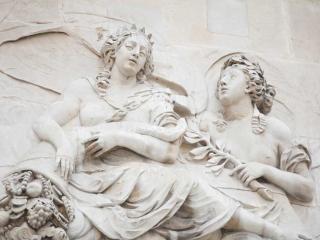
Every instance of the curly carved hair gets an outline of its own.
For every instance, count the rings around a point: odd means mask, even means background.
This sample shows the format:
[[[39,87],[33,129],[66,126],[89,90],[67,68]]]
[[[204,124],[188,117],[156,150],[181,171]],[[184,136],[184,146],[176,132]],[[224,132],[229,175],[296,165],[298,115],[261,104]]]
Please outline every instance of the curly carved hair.
[[[245,56],[241,55],[235,55],[228,59],[223,65],[222,70],[232,66],[240,69],[247,75],[249,79],[247,82],[246,93],[249,94],[253,104],[255,104],[260,112],[264,114],[268,114],[271,110],[273,102],[276,92],[273,86],[268,84],[267,83],[264,77],[263,72],[259,64],[257,63],[250,62]],[[218,83],[219,85],[219,80]]]
[[[152,47],[153,43],[151,40],[151,34],[146,35],[144,28],[138,30],[135,25],[132,25],[130,29],[125,27],[117,31],[116,34],[108,36],[100,51],[101,55],[104,60],[105,64],[105,68],[104,73],[108,79],[110,76],[111,70],[114,64],[115,58],[115,54],[121,47],[127,38],[136,35],[140,35],[144,36],[149,45],[146,58],[146,62],[143,68],[138,72],[137,77],[137,81],[143,81],[148,79],[151,75],[154,69],[152,54]]]

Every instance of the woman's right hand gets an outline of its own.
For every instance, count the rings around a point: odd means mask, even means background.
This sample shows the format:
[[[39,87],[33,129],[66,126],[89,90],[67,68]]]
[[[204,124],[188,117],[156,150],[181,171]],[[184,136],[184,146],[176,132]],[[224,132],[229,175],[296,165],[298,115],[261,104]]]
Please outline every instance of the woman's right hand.
[[[56,159],[56,169],[65,180],[68,180],[73,172],[75,167],[75,157],[70,143],[68,141],[61,146],[57,148]]]
[[[86,140],[86,153],[90,155],[95,158],[97,158],[101,156],[118,145],[118,142],[116,136],[118,135],[113,131],[105,131],[103,132],[97,132],[93,134],[90,138]]]

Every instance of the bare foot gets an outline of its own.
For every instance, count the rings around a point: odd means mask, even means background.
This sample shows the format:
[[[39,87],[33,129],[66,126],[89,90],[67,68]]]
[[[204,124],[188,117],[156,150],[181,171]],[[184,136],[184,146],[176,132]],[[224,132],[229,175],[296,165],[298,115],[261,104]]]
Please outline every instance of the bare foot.
[[[297,233],[294,231],[285,231],[287,232],[283,232],[279,234],[276,238],[273,239],[275,240],[312,240],[312,238],[304,234],[298,233]]]

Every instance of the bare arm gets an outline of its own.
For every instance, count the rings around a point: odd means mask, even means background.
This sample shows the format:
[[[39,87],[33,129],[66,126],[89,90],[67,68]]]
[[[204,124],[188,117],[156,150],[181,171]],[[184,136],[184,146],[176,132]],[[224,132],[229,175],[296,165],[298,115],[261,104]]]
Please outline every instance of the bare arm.
[[[87,153],[95,157],[99,157],[110,150],[115,147],[121,147],[129,149],[139,154],[156,161],[170,163],[174,161],[178,157],[180,142],[180,138],[184,132],[184,128],[179,123],[177,126],[167,127],[158,127],[143,123],[139,123],[140,126],[145,128],[142,135],[139,128],[130,128],[130,122],[120,123],[122,122],[116,122],[97,126],[92,129],[97,129],[97,133],[87,140],[88,144],[86,148]],[[162,137],[164,129],[168,132],[171,139],[174,135],[174,141],[166,141],[167,135],[162,140],[158,135]],[[183,125],[184,122],[179,121]]]
[[[160,96],[153,101],[149,101],[151,112],[150,123],[138,122],[133,122],[111,123],[99,128],[99,132],[86,141],[90,143],[86,146],[86,152],[95,157],[98,157],[105,153],[116,146],[126,148],[146,157],[156,161],[169,163],[175,161],[179,152],[180,138],[184,133],[186,126],[185,120],[180,118],[174,113],[172,104],[167,99]]]
[[[299,172],[293,173],[285,171],[266,165],[265,168],[263,177],[271,183],[275,184],[281,188],[289,194],[298,200],[307,202],[312,201],[314,189],[313,182],[310,175],[309,170],[306,163],[301,163],[298,168],[299,168]]]
[[[250,182],[258,178],[263,177],[271,183],[283,189],[287,193],[298,200],[308,202],[312,200],[313,198],[314,189],[313,182],[311,178],[307,164],[303,162],[298,165],[295,172],[288,172],[266,164],[257,162],[250,162],[245,164],[240,165],[233,170],[231,174],[232,176],[236,171],[240,179],[245,185],[249,185]]]
[[[116,130],[130,132],[134,132],[139,134],[144,135],[150,136],[156,138],[165,142],[172,142],[176,140],[182,136],[185,131],[187,126],[184,118],[180,118],[174,126],[170,127],[165,127],[153,125],[149,123],[138,122],[134,121],[110,122],[97,125],[93,126],[87,127],[87,130],[91,132],[98,132],[105,133]]]
[[[77,115],[79,111],[80,100],[76,96],[73,91],[74,91],[74,86],[71,86],[70,90],[67,89],[64,95],[62,100],[56,102],[50,107],[48,111],[43,114],[33,125],[33,129],[40,139],[48,142],[53,144],[57,151],[56,155],[56,159],[57,167],[60,167],[62,176],[68,179],[68,175],[73,171],[74,154],[70,143],[66,136],[62,127]]]
[[[312,201],[314,192],[314,188],[312,179],[309,171],[308,164],[309,157],[305,151],[307,151],[306,149],[295,146],[293,147],[291,142],[292,138],[291,131],[287,128],[285,124],[275,119],[270,119],[272,120],[271,129],[275,137],[278,141],[279,160],[281,163],[283,158],[287,164],[291,161],[293,161],[296,159],[300,159],[300,162],[296,164],[294,168],[291,169],[286,167],[282,170],[268,165],[267,164],[265,168],[263,177],[270,182],[280,187],[290,195],[298,200],[307,202]],[[289,149],[290,154],[283,154]]]
[[[75,97],[66,95],[63,99],[59,101],[54,103],[47,112],[42,115],[33,125],[33,129],[41,140],[47,141],[53,144],[57,149],[62,146],[68,141],[62,128],[63,124],[64,125],[77,115],[78,111],[78,102]]]
[[[271,129],[270,130],[278,144],[278,148],[279,162],[284,162],[283,165],[288,166],[281,169],[265,164],[257,162],[252,162],[240,165],[232,172],[238,172],[238,176],[247,186],[251,181],[260,177],[264,177],[269,182],[281,188],[290,195],[298,200],[308,202],[313,199],[314,191],[314,186],[308,167],[308,163],[309,159],[304,149],[297,146],[291,146],[291,135],[289,129],[280,121],[274,119],[269,125]],[[296,162],[293,167],[289,167],[291,161]],[[288,151],[288,154],[284,154],[284,151]]]
[[[177,158],[180,144],[178,139],[175,143],[169,143],[153,137],[145,135],[141,135],[133,132],[127,133],[123,132],[119,132],[117,142],[118,146],[124,147],[142,155],[153,160],[161,162],[170,163],[174,162]]]

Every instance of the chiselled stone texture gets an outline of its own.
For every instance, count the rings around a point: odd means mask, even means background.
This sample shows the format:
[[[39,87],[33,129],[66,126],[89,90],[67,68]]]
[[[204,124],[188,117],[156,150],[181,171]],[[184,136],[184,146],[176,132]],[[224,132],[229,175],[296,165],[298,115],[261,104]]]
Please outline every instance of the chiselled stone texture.
[[[248,159],[234,143],[251,137],[233,133],[223,139],[237,124],[221,113],[221,102],[217,98],[217,84],[222,78],[222,65],[233,56],[245,55],[249,62],[259,62],[267,83],[273,85],[276,90],[271,112],[267,116],[267,120],[261,115],[254,113],[252,119],[253,130],[248,127],[246,133],[253,131],[264,134],[264,128],[268,129],[268,117],[277,119],[290,128],[292,146],[305,146],[312,161],[305,161],[315,183],[314,201],[298,201],[288,189],[280,190],[272,184],[270,190],[275,198],[281,202],[285,217],[279,219],[276,211],[270,211],[269,220],[281,228],[285,225],[287,218],[291,219],[290,229],[302,230],[315,239],[320,239],[320,232],[315,223],[319,221],[320,215],[319,207],[320,121],[319,77],[320,73],[320,34],[318,24],[320,20],[320,2],[313,0],[230,0],[226,1],[210,0],[171,1],[167,0],[154,1],[142,0],[122,1],[102,0],[61,0],[11,1],[1,0],[0,5],[0,162],[0,175],[5,176],[10,171],[25,171],[16,168],[18,163],[27,170],[30,159],[52,159],[48,161],[40,161],[33,165],[53,173],[47,178],[62,181],[61,190],[71,187],[60,176],[60,172],[54,172],[55,161],[61,165],[69,163],[67,158],[56,158],[57,153],[67,153],[66,148],[57,151],[34,131],[36,123],[49,113],[56,102],[62,101],[74,82],[83,83],[83,79],[93,79],[93,86],[97,75],[110,78],[100,51],[108,36],[124,26],[131,28],[132,23],[152,33],[152,52],[154,67],[152,74],[138,80],[153,86],[145,91],[137,88],[116,92],[101,101],[115,109],[115,113],[104,113],[110,124],[105,130],[124,127],[126,131],[152,137],[171,144],[175,140],[192,141],[181,145],[178,161],[202,178],[205,166],[197,163],[188,164],[195,157],[205,162],[211,159],[210,166],[221,163],[212,157],[221,154],[232,162],[227,156],[234,154],[238,162],[244,163],[242,158]],[[211,187],[222,189],[233,199],[241,192],[239,199],[249,199],[248,206],[259,206],[268,213],[272,204],[255,192],[249,197],[244,193],[258,189],[246,188],[237,177],[226,177],[229,170],[217,165],[222,175],[216,178],[210,175],[212,183],[205,193],[210,192]],[[99,231],[89,231],[92,227],[79,211],[74,212],[78,220],[71,224],[70,238],[88,231],[87,239],[99,238]],[[74,141],[72,129],[85,123],[94,126],[102,110],[95,107],[86,114],[94,116],[83,121],[80,114],[69,113],[74,118],[63,129]],[[164,165],[163,174],[177,184],[176,192],[182,191],[186,198],[202,191],[188,190],[186,185],[199,181],[182,171],[176,174],[189,180],[182,184],[167,169],[169,165]],[[154,110],[148,121],[160,128],[149,128],[142,124],[145,108],[136,117],[129,116],[150,101],[151,103],[163,102],[164,108],[149,107]],[[131,154],[128,159],[137,159],[132,149],[127,153],[112,154],[108,159],[118,163],[127,154]],[[149,231],[143,238],[170,237],[161,231]],[[147,183],[156,182],[157,176],[147,164]],[[146,186],[150,189],[169,189],[171,185],[160,181],[157,186]],[[103,130],[96,126],[89,134],[92,140],[87,139],[86,134],[80,135],[89,141],[99,138],[93,134]],[[127,117],[137,123],[132,125],[129,130],[123,125],[122,119]],[[74,231],[78,223],[90,226],[81,232]],[[134,238],[118,230],[113,231],[111,238],[119,235]],[[102,97],[99,91],[97,95],[79,92],[80,96]],[[292,150],[293,155],[304,156],[299,147]],[[210,128],[224,130],[218,136],[209,131]],[[84,166],[94,173],[100,166]],[[132,99],[131,104],[121,103],[128,97]],[[270,157],[267,150],[262,150],[266,160]],[[259,239],[258,235],[248,234],[245,236]],[[233,184],[238,191],[227,190]],[[128,176],[132,179],[137,173],[130,172]],[[83,192],[73,195],[85,198]],[[24,231],[29,227],[23,224],[20,230]],[[102,181],[112,181],[112,175]],[[84,187],[78,176],[78,186]],[[238,238],[230,234],[225,239]],[[163,157],[172,159],[173,153]],[[130,186],[123,184],[125,191]],[[205,125],[209,128],[199,131]],[[220,146],[221,140],[227,146]],[[84,169],[74,169],[78,173]],[[211,193],[207,200],[212,201]],[[94,222],[93,227],[101,224]],[[167,129],[172,123],[173,129]],[[253,171],[248,165],[247,171]],[[119,220],[114,214],[114,221]],[[31,235],[36,235],[34,228]],[[110,87],[112,93],[116,88]],[[91,83],[86,80],[85,86]],[[191,202],[190,209],[194,207]]]

